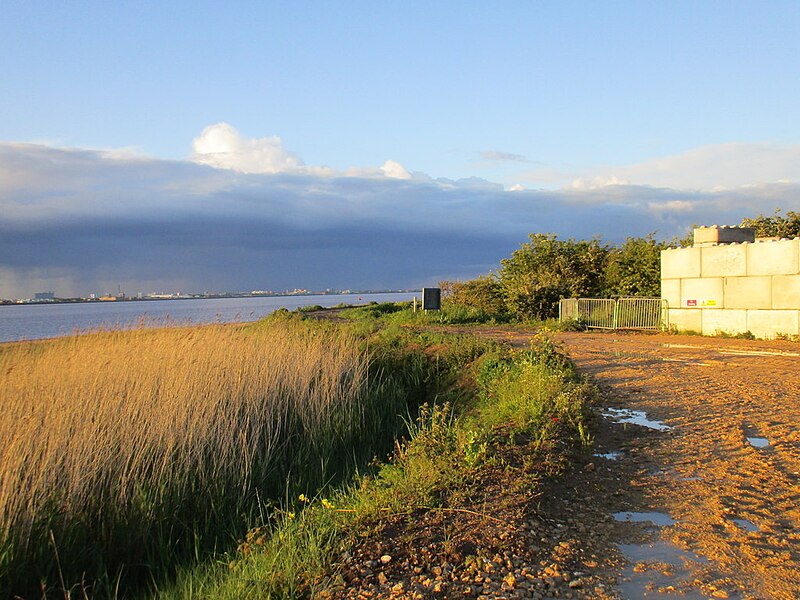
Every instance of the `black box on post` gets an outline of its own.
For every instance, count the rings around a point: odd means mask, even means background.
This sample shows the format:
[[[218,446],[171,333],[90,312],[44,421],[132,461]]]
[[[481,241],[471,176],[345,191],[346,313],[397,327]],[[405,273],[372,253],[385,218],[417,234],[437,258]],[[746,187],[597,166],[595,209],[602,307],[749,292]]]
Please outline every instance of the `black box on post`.
[[[441,288],[422,288],[422,306],[423,310],[441,310]]]

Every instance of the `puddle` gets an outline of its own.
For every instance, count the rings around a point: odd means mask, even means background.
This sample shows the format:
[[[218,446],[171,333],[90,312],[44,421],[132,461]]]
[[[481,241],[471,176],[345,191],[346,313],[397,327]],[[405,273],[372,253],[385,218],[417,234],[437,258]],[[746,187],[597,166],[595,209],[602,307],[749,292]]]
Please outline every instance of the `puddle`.
[[[709,597],[683,582],[691,581],[693,568],[707,564],[709,560],[692,552],[683,550],[666,541],[660,540],[646,544],[620,544],[619,549],[630,563],[622,573],[623,578],[618,586],[618,590],[623,598],[672,599],[678,598],[692,600],[701,600]]]
[[[661,357],[655,356],[651,353],[645,352],[623,351],[614,351],[605,353],[618,358],[626,358],[641,359],[657,361],[662,361],[663,359]]]
[[[611,419],[618,423],[629,423],[660,431],[667,431],[672,428],[662,423],[664,422],[649,419],[644,411],[639,411],[628,409],[607,408],[602,412],[603,416]]]
[[[708,346],[698,345],[664,343],[660,345],[665,348],[715,350],[720,354],[750,356],[785,356],[789,357],[800,356],[798,352],[775,350],[736,349],[729,349],[713,348]]]
[[[800,356],[800,353],[785,351],[769,351],[747,350],[724,349],[720,349],[717,351],[721,354],[749,356],[778,356],[795,357]]]
[[[705,347],[698,345],[678,344],[664,343],[660,345],[665,348],[688,349],[706,348]]]
[[[737,518],[731,520],[739,527],[749,532],[759,532],[760,528],[756,525],[750,521],[745,519],[735,519]]]
[[[608,460],[618,460],[622,455],[622,453],[618,451],[614,451],[606,453],[595,453],[593,456],[595,457],[604,458]]]
[[[650,523],[656,527],[669,526],[673,525],[677,522],[667,514],[658,512],[618,512],[613,514],[614,520],[621,522],[644,523]]]
[[[770,447],[770,443],[767,438],[757,437],[746,437],[747,441],[754,447],[759,449]]]

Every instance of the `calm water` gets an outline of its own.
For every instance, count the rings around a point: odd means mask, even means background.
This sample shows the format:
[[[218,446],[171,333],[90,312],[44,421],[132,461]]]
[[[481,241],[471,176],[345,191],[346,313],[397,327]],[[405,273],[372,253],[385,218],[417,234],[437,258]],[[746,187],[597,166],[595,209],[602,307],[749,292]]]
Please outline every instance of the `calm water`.
[[[368,294],[239,298],[77,303],[73,304],[48,304],[0,306],[0,342],[56,337],[97,328],[133,325],[143,319],[160,321],[166,319],[181,322],[203,323],[216,322],[243,322],[256,320],[280,308],[295,309],[301,306],[318,305],[329,307],[340,303],[353,304],[365,304],[369,302],[404,301],[413,299],[414,293],[391,293],[387,294]]]

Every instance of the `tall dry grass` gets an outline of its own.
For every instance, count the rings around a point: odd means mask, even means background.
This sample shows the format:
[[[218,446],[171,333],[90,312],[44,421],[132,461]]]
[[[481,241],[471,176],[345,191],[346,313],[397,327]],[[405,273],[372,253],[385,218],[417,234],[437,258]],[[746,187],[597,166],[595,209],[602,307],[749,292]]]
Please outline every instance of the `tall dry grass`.
[[[196,551],[199,543],[233,535],[225,520],[244,526],[243,516],[292,472],[296,473],[309,463],[325,478],[325,464],[368,430],[363,399],[368,386],[369,359],[357,341],[346,333],[277,320],[252,328],[218,325],[102,332],[56,340],[0,345],[0,578],[1,592],[29,592],[42,576],[54,587],[63,576],[68,587],[82,577],[99,593],[107,594],[117,573],[139,577],[151,567],[174,560],[175,553]]]

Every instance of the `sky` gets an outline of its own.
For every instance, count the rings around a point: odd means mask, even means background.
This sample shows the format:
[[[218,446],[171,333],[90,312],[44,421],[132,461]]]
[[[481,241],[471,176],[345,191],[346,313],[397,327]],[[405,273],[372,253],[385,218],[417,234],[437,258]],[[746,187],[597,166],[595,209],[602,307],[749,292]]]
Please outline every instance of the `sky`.
[[[617,242],[653,232],[661,240],[684,235],[693,224],[736,224],[745,216],[800,209],[800,12],[799,2],[285,2],[48,2],[4,0],[0,22],[0,298],[18,298],[53,289],[60,297],[124,290],[128,293],[415,287],[491,272],[533,232]]]

